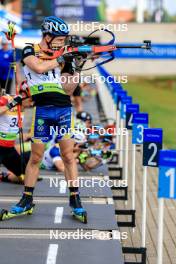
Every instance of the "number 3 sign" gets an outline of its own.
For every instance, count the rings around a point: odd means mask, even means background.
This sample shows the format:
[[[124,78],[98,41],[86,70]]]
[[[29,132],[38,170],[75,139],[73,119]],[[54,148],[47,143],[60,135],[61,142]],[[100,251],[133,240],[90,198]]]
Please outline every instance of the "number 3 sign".
[[[144,134],[143,153],[143,166],[144,166],[158,167],[159,156],[159,152],[162,148],[162,142],[163,134],[162,129],[158,128],[158,129],[147,128],[149,129],[144,129]]]
[[[148,114],[146,113],[135,113],[134,112],[133,117],[132,124],[133,122],[132,131],[132,144],[143,144],[143,132],[144,128],[147,128],[148,126]]]

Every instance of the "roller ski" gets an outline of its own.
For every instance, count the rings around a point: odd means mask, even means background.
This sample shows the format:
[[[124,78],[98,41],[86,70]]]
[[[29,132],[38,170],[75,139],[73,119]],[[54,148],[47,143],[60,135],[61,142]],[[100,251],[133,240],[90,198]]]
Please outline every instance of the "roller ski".
[[[87,224],[87,213],[86,211],[82,206],[80,198],[79,193],[70,193],[70,204],[72,216],[76,219],[85,224]]]
[[[14,206],[12,206],[12,207],[9,211],[5,209],[2,209],[0,212],[0,221],[8,220],[17,217],[27,215],[32,215],[35,205],[35,203],[34,205],[31,198],[31,196],[29,200],[24,194],[19,203],[18,203]]]

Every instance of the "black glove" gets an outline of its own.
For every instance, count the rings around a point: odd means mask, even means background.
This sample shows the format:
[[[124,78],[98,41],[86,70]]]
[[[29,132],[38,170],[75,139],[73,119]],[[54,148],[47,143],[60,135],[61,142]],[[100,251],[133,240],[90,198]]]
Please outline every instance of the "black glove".
[[[87,58],[87,54],[77,54],[74,59],[72,64],[73,66],[74,69],[75,67],[75,71],[80,72],[81,72],[82,69],[85,63],[85,59]]]
[[[18,96],[15,96],[11,102],[7,104],[7,106],[9,109],[9,110],[13,108],[18,105],[21,105],[22,103],[22,96],[20,95],[16,95]]]
[[[68,73],[72,75],[74,74],[74,70],[71,63],[70,62],[66,62],[63,69],[62,69],[61,73]]]

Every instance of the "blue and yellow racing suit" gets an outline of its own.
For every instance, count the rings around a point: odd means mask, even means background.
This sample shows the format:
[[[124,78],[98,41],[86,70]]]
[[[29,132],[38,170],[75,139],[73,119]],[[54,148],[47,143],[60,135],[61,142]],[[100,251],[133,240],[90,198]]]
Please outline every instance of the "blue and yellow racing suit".
[[[32,55],[39,57],[39,53],[40,49],[39,45],[35,45],[31,46],[27,45],[23,50],[22,57],[22,61],[24,72],[30,91],[33,100],[35,105],[33,115],[31,133],[32,131],[32,141],[36,143],[47,143],[52,137],[53,132],[57,132],[57,139],[59,140],[71,138],[73,137],[72,131],[74,127],[72,109],[71,101],[69,96],[65,93],[60,81],[61,71],[62,70],[58,67],[43,74],[39,74],[30,69],[24,62],[25,58]]]

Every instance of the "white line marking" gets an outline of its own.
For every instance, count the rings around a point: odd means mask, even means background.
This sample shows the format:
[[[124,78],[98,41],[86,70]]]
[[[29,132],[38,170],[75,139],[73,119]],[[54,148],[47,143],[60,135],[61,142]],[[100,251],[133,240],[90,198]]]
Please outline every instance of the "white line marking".
[[[54,223],[57,224],[61,224],[62,222],[63,215],[64,207],[56,207],[55,214],[55,218]]]
[[[48,250],[47,259],[46,264],[56,264],[58,249],[58,244],[50,244]]]

